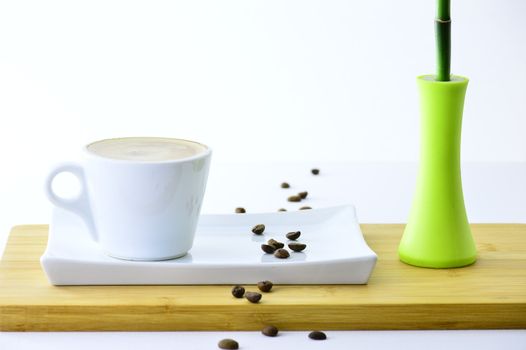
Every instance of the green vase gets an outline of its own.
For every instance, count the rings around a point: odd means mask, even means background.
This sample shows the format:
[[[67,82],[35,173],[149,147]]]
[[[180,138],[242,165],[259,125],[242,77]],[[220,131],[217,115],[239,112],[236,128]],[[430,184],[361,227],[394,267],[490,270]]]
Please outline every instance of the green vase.
[[[464,100],[468,82],[467,78],[459,76],[452,76],[451,81],[436,81],[432,75],[417,77],[421,106],[421,129],[420,162],[417,184],[409,219],[399,246],[399,258],[405,263],[416,266],[432,268],[449,268],[465,266],[474,263],[476,259],[476,249],[466,214],[463,196],[460,163],[461,130]]]

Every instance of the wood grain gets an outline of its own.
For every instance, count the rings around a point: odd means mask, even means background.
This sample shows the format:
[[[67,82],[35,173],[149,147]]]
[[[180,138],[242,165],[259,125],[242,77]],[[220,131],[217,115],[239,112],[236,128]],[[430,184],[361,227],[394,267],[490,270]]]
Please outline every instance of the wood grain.
[[[284,330],[325,329],[473,329],[526,328],[526,224],[476,224],[472,226],[480,257],[475,265],[459,269],[436,270],[411,267],[400,262],[397,257],[396,248],[403,230],[403,225],[379,225],[365,224],[362,229],[369,244],[378,254],[379,261],[368,285],[275,286],[272,292],[264,295],[260,304],[250,304],[245,300],[232,298],[229,286],[82,286],[58,287],[50,285],[40,267],[39,258],[45,248],[48,227],[44,225],[20,226],[13,228],[0,267],[0,331],[12,331],[163,330],[258,330],[271,323]],[[247,290],[256,290],[256,286],[247,286]]]

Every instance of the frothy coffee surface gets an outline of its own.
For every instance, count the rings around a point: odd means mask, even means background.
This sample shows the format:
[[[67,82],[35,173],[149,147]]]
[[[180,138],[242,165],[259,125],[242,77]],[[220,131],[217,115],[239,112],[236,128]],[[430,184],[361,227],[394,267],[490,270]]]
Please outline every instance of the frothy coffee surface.
[[[124,138],[108,139],[95,142],[88,145],[87,148],[90,152],[103,157],[122,160],[141,161],[158,161],[183,159],[197,155],[206,151],[206,146],[195,142],[177,139],[165,138],[143,137],[131,137],[129,138]]]

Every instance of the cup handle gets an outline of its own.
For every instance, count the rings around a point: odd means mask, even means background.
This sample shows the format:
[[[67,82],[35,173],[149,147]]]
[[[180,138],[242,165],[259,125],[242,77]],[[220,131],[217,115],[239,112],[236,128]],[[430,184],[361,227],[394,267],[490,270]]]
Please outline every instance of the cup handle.
[[[86,225],[90,234],[95,241],[98,241],[98,237],[92,216],[88,197],[84,168],[79,164],[71,162],[57,164],[50,172],[45,183],[45,192],[50,202],[56,206],[70,211],[78,215],[82,218]],[[71,173],[78,179],[81,187],[79,195],[74,198],[64,198],[57,195],[52,188],[52,182],[57,175],[64,172]]]

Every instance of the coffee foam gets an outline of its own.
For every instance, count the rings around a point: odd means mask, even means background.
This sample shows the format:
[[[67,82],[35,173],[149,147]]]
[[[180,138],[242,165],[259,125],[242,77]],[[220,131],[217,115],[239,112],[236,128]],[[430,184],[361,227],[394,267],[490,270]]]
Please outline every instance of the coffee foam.
[[[190,141],[178,139],[151,137],[130,137],[122,138],[108,139],[94,142],[87,146],[88,151],[102,157],[121,160],[140,161],[158,161],[175,160],[187,158],[197,155],[206,151],[207,147],[201,144]]]

